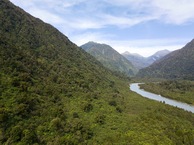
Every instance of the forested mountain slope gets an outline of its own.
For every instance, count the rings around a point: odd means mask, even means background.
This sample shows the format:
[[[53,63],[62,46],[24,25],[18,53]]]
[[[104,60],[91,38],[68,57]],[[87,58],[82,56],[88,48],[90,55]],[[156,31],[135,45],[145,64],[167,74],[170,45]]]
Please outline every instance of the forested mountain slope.
[[[194,40],[193,40],[190,42],[185,46],[182,49],[174,51],[162,58],[161,60],[157,61],[152,65],[144,69],[140,70],[137,76],[142,77],[154,77],[159,78],[178,79],[188,79],[193,80],[194,78]]]
[[[63,136],[60,142],[69,143],[83,142],[89,139],[94,135],[87,122],[77,118],[89,113],[94,107],[92,100],[105,100],[110,97],[102,98],[108,92],[117,94],[118,92],[114,86],[114,80],[116,77],[110,71],[106,69],[94,58],[68,40],[68,38],[62,34],[56,29],[50,25],[44,23],[40,20],[29,15],[19,8],[14,6],[8,0],[1,0],[0,3],[0,144],[14,144],[16,141],[24,144],[31,144],[36,143],[45,144],[54,140]],[[99,115],[96,113],[93,117]]]
[[[185,142],[192,145],[194,138],[194,114],[143,98],[136,94],[129,91],[127,79],[113,75],[114,74],[102,66],[96,59],[68,40],[68,38],[62,34],[52,26],[44,23],[40,20],[33,17],[11,3],[7,0],[0,0],[0,145],[39,145],[92,144],[131,144],[135,145],[142,144],[184,144]]]
[[[85,51],[89,53],[102,63],[103,65],[113,71],[116,71],[124,73],[129,76],[132,76],[137,73],[137,69],[133,66],[131,62],[129,61],[115,50],[110,46],[105,44],[101,44],[93,42],[89,42],[81,46]]]

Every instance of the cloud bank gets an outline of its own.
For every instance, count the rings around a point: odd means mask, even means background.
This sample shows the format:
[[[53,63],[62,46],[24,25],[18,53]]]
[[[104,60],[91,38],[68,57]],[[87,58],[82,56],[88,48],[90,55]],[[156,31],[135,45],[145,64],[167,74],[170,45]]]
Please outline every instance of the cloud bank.
[[[142,42],[147,38],[141,38],[141,34],[126,34],[130,30],[136,26],[143,25],[154,22],[165,25],[169,25],[180,26],[189,24],[194,22],[194,1],[192,0],[148,0],[92,0],[59,0],[55,1],[51,0],[30,0],[26,1],[22,0],[9,0],[34,16],[39,18],[46,22],[51,24],[57,28],[63,33],[69,37],[73,41],[78,45],[91,41],[105,42],[113,44],[117,43],[117,45],[114,45],[120,53],[126,46],[129,50],[131,46],[136,49],[149,47],[153,49],[151,44],[153,43],[159,47],[166,46],[167,39],[161,38],[160,39],[163,43],[158,44],[155,40],[160,38],[153,38],[147,39],[150,45],[148,45],[146,41]],[[133,40],[129,39],[130,35],[137,35],[139,40]],[[134,44],[135,41],[138,41],[145,45],[139,46],[138,43]],[[181,46],[175,41],[172,47],[177,46]],[[119,30],[124,30],[126,33],[118,34]],[[126,36],[125,40],[122,40],[124,35]],[[169,38],[173,40],[175,38]]]

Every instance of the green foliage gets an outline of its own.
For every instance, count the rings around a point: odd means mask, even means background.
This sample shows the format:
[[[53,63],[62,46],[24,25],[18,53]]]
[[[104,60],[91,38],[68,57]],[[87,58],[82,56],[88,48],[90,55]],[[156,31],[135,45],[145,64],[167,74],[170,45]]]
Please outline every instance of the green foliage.
[[[54,130],[58,130],[62,127],[61,120],[61,119],[57,117],[58,118],[54,118],[50,123],[50,128]]]
[[[119,111],[117,112],[122,113],[122,111],[123,111],[121,107],[117,106],[119,107],[116,107],[116,111]]]
[[[178,80],[180,81],[165,81],[158,83],[151,83],[143,84],[139,85],[144,89],[157,94],[161,94],[161,95],[166,97],[172,99],[194,105],[194,82],[192,81],[185,81]]]
[[[84,106],[84,109],[82,109],[86,112],[88,112],[92,111],[93,107],[94,106],[90,103],[86,103]]]
[[[96,123],[101,124],[99,125],[105,124],[105,120],[106,116],[104,115],[98,114],[96,118]]]
[[[139,71],[137,75],[138,77],[157,78],[174,79],[178,79],[193,80],[194,78],[194,72],[193,74],[194,66],[194,40],[193,40],[190,42],[181,49],[173,52],[163,58],[152,65]]]
[[[132,65],[130,61],[129,61],[123,56],[116,51],[111,47],[108,45],[104,44],[100,44],[93,42],[89,42],[81,46],[84,50],[93,56],[99,61],[107,68],[115,72],[119,72],[124,74],[122,75],[133,76],[137,73],[137,69]]]
[[[113,106],[117,106],[117,104],[115,100],[111,100],[109,103],[109,105]]]
[[[83,144],[147,144],[187,144],[193,144],[194,129],[193,114],[156,102],[145,99],[134,93],[129,91],[128,85],[128,81],[125,77],[121,77],[104,68],[101,64],[92,57],[72,43],[63,35],[57,30],[51,26],[27,14],[22,10],[14,6],[8,0],[1,0],[0,5],[0,78],[0,144],[5,145],[9,144],[26,145],[31,144],[40,145]],[[108,104],[113,101],[113,105]],[[180,125],[180,129],[176,128]]]

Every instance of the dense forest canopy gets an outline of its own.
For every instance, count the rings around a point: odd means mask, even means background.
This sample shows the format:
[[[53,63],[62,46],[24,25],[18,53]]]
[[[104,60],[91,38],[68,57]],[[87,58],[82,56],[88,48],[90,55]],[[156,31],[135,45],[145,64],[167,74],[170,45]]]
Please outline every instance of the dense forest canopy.
[[[44,23],[40,20],[31,16],[19,8],[15,6],[7,0],[0,0],[0,144],[6,145],[9,144],[25,145],[29,144],[40,145],[82,144],[130,144],[134,145],[145,144],[185,144],[192,145],[194,141],[194,114],[185,111],[143,98],[136,94],[129,91],[128,83],[128,79],[121,75],[117,75],[103,67],[101,63],[71,42],[65,36],[52,26]]]

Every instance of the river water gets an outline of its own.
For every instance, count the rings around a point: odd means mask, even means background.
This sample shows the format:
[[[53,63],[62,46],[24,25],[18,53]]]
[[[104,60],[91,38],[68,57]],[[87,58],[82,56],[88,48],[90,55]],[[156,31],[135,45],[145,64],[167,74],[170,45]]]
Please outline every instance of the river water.
[[[142,89],[140,89],[139,84],[141,83],[132,83],[134,84],[130,84],[130,90],[139,94],[144,97],[154,100],[162,102],[166,102],[164,103],[175,107],[177,107],[183,109],[187,111],[189,111],[193,113],[194,113],[194,106],[184,103],[180,102],[170,99],[163,97],[163,96],[148,92]]]

